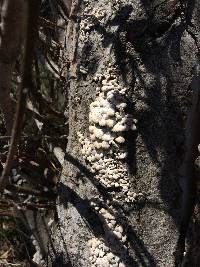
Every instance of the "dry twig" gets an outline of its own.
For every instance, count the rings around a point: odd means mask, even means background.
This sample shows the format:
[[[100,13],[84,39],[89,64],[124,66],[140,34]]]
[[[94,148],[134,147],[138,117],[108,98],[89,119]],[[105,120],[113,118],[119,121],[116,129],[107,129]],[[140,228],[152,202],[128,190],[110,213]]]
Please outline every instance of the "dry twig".
[[[39,5],[40,1],[38,0],[29,0],[28,3],[28,15],[26,31],[25,45],[23,65],[22,75],[22,79],[19,90],[19,95],[17,108],[16,115],[14,119],[13,127],[12,132],[11,143],[5,167],[2,174],[0,181],[0,191],[4,190],[8,183],[8,176],[10,172],[12,166],[12,162],[16,151],[19,138],[21,133],[23,122],[24,113],[26,104],[26,100],[28,91],[31,87],[32,79],[32,65],[34,53],[34,42],[36,38],[37,21],[39,9]]]

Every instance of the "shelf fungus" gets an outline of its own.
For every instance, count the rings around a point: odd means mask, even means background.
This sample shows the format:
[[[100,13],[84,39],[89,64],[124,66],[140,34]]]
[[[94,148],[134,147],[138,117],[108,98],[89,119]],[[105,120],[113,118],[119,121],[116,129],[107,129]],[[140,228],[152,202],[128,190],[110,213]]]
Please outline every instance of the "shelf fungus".
[[[127,88],[125,88],[119,83],[115,69],[110,66],[104,74],[99,74],[93,79],[100,84],[96,91],[97,95],[95,101],[90,104],[89,121],[89,136],[85,137],[83,134],[79,133],[79,140],[81,144],[83,157],[88,167],[94,175],[95,179],[112,193],[112,199],[118,203],[133,203],[136,196],[131,187],[126,162],[127,153],[126,148],[126,136],[127,131],[134,131],[136,128],[136,121],[131,114],[127,112],[128,101],[126,96]],[[98,238],[93,238],[88,241],[88,245],[90,250],[90,259],[93,266],[116,266],[118,267],[129,266],[126,262],[126,255],[122,255],[122,250],[126,252],[126,243],[127,237],[124,229],[117,221],[114,215],[114,211],[111,206],[108,210],[97,205],[94,208],[102,220],[105,233],[104,239]],[[117,190],[112,191],[113,187]],[[112,250],[116,247],[116,251]]]
[[[100,170],[96,174],[95,178],[100,182],[107,187],[111,186],[114,179],[116,183],[116,178],[112,178],[108,174],[112,169],[112,176],[114,177],[118,177],[118,183],[123,190],[124,181],[126,181],[127,192],[130,191],[129,179],[128,178],[127,168],[124,161],[127,157],[125,132],[130,131],[134,131],[136,128],[136,119],[133,118],[133,115],[127,112],[127,101],[125,93],[128,90],[119,83],[115,68],[109,67],[104,74],[97,74],[94,80],[99,83],[97,90],[97,98],[90,104],[89,121],[89,137],[85,138],[83,135],[79,134],[80,140],[82,147],[82,153],[89,166],[93,169]],[[106,172],[102,179],[102,167]],[[98,163],[99,159],[102,159],[102,163]]]

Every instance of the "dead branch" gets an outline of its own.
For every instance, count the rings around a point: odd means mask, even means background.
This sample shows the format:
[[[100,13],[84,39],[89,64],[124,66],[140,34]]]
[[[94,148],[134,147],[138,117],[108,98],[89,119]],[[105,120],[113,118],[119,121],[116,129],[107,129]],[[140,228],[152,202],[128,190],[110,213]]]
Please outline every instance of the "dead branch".
[[[24,37],[25,23],[26,19],[25,4],[23,0],[18,0],[12,1],[12,0],[3,1],[1,9],[1,16],[0,33],[1,31],[0,40],[0,69],[1,73],[0,78],[0,104],[4,115],[7,131],[10,135],[12,128],[13,116],[14,112],[14,108],[11,101],[10,96],[11,83],[12,73],[14,66],[16,60],[20,53],[21,44]]]
[[[52,29],[59,28],[63,30],[65,30],[65,28],[56,24],[56,23],[50,21],[42,17],[39,17],[39,22],[40,26],[47,27]]]
[[[7,185],[6,189],[7,189],[12,192],[24,194],[34,195],[34,196],[50,198],[55,198],[56,194],[51,191],[40,191],[32,188],[19,186],[11,185]]]
[[[192,106],[187,119],[186,125],[185,136],[186,134],[185,147],[186,149],[183,162],[180,171],[181,178],[182,178],[180,182],[182,190],[182,201],[181,220],[180,233],[178,241],[175,255],[176,261],[176,267],[182,261],[183,255],[185,248],[185,241],[189,223],[194,210],[194,206],[196,195],[197,188],[195,174],[195,161],[198,155],[198,146],[200,142],[200,123],[199,125],[200,119],[200,60],[198,57],[198,61],[196,67],[196,72],[194,75],[191,87],[193,90],[193,95]]]
[[[39,5],[40,1],[38,0],[29,0],[28,3],[28,15],[26,31],[25,38],[25,42],[24,57],[23,62],[22,79],[19,90],[19,95],[17,109],[16,114],[14,120],[12,132],[11,143],[9,150],[8,156],[6,162],[0,181],[0,191],[3,191],[8,183],[8,176],[10,172],[12,166],[12,162],[17,148],[18,141],[20,136],[23,123],[24,111],[25,111],[26,101],[28,91],[31,87],[32,79],[32,65],[34,53],[34,42],[36,38],[37,21],[39,9]],[[9,2],[12,7],[13,1],[9,1]],[[15,27],[17,25],[12,25]],[[15,13],[12,14],[15,15]]]

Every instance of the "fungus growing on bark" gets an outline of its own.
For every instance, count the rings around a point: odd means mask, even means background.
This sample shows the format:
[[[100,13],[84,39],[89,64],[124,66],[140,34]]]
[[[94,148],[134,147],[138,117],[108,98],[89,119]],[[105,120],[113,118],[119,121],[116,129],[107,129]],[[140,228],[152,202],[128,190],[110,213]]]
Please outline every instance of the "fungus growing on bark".
[[[88,166],[95,175],[95,179],[108,189],[116,188],[112,195],[113,201],[124,203],[129,203],[134,202],[136,195],[132,190],[128,174],[128,170],[124,160],[127,157],[125,132],[135,130],[136,126],[136,121],[131,114],[127,113],[127,100],[124,94],[128,89],[122,87],[117,79],[116,70],[110,66],[104,75],[100,74],[93,79],[101,85],[97,87],[96,92],[97,96],[94,102],[90,103],[89,122],[89,137],[85,138],[82,134],[79,133],[79,139],[82,146],[82,154]],[[118,242],[125,245],[127,237],[123,228],[116,220],[114,215],[110,211],[114,211],[111,206],[109,211],[105,208],[100,208],[100,206],[92,201],[91,204],[100,217],[104,228],[105,236],[105,241],[98,238],[93,238],[89,240],[88,244],[90,252],[90,259],[93,266],[130,266],[124,264],[125,255],[121,255],[120,247],[118,247]],[[112,242],[112,247],[116,247],[116,252],[111,251],[110,246]]]
[[[82,148],[82,152],[84,157],[93,171],[98,170],[95,177],[100,182],[107,187],[120,187],[124,190],[130,191],[130,185],[127,170],[123,160],[127,157],[127,153],[125,150],[125,145],[126,141],[124,132],[136,129],[136,121],[131,114],[127,113],[127,101],[125,95],[120,93],[128,90],[122,87],[117,79],[116,70],[110,66],[105,73],[96,75],[97,76],[93,79],[101,84],[97,88],[97,96],[94,102],[90,103],[89,122],[89,138],[85,138],[81,134],[79,135]],[[129,202],[133,199],[127,196],[125,201]],[[116,194],[114,198],[118,199],[121,197]],[[106,172],[102,177],[102,172],[104,168]],[[99,165],[100,158],[102,161]]]

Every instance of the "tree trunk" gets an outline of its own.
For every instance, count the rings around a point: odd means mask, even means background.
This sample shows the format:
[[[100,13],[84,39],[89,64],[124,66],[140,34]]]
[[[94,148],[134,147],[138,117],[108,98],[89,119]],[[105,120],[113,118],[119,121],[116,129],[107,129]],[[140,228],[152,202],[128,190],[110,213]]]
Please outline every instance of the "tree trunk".
[[[180,205],[179,170],[184,157],[185,125],[188,111],[191,105],[191,91],[189,86],[192,78],[191,73],[196,61],[197,41],[194,34],[200,28],[198,14],[200,7],[197,0],[181,3],[175,0],[142,1],[136,0],[122,1],[100,1],[84,0],[72,2],[71,14],[67,29],[66,39],[67,49],[66,56],[70,66],[68,74],[70,80],[69,91],[69,139],[59,189],[58,212],[58,227],[54,229],[54,243],[56,250],[53,266],[100,267],[121,266],[174,266],[174,252],[177,244],[180,219]],[[191,21],[195,26],[191,27]]]

